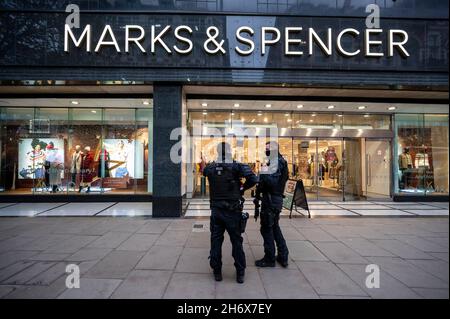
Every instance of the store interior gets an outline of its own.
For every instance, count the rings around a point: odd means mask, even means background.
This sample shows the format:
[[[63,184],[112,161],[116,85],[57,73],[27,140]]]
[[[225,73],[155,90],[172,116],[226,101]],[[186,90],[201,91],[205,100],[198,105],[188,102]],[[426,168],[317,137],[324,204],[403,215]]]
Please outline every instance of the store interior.
[[[234,160],[249,164],[256,174],[264,163],[264,147],[266,140],[257,134],[273,128],[278,130],[277,141],[280,147],[280,152],[289,164],[290,179],[303,180],[307,197],[312,200],[339,201],[366,200],[390,200],[394,194],[411,193],[426,195],[448,195],[448,122],[448,114],[438,114],[437,110],[442,110],[442,106],[430,105],[429,109],[437,114],[413,114],[413,120],[402,120],[412,112],[420,112],[424,107],[418,104],[398,104],[376,103],[261,100],[233,99],[229,100],[195,99],[188,101],[190,130],[194,133],[194,143],[193,158],[196,163],[193,176],[192,197],[206,197],[208,192],[207,181],[202,184],[201,171],[206,164],[216,158],[215,147],[220,141],[226,140],[232,144]],[[408,169],[402,168],[399,159],[403,146],[408,144],[413,163]],[[252,136],[239,136],[242,129],[257,132]],[[217,130],[221,131],[222,137],[210,135]],[[419,152],[423,148],[425,156]],[[200,129],[194,130],[196,124]],[[234,136],[231,140],[225,137]]]

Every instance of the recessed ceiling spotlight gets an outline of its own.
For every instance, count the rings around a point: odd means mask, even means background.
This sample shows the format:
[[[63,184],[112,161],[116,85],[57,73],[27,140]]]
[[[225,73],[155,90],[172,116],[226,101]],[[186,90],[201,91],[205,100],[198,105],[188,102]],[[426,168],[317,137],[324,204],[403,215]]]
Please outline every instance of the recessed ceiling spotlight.
[[[303,105],[302,104],[298,104],[297,107],[299,109],[303,108]]]
[[[395,110],[396,110],[396,107],[395,106],[391,106],[387,108],[389,109],[387,110],[392,110],[390,111]]]
[[[362,110],[366,109],[366,106],[358,106],[359,111],[360,110]]]
[[[273,106],[270,104],[266,104],[265,106],[266,108],[270,108]]]
[[[311,119],[310,121],[311,123],[315,121]]]
[[[206,103],[202,103],[202,105],[201,103],[202,107],[207,107],[209,105]]]
[[[80,102],[73,100],[75,101],[71,101],[72,104],[74,105],[78,105],[79,103]]]
[[[149,101],[143,101],[142,104],[145,105],[149,105]]]
[[[367,118],[369,117],[369,114],[365,114],[364,117]]]
[[[336,107],[334,105],[330,105],[326,108],[330,109],[334,109]]]
[[[95,113],[94,114],[98,112],[95,110],[91,110],[91,113]]]
[[[235,103],[234,106],[236,108],[240,107],[240,104],[239,103]]]
[[[209,114],[205,111],[204,110],[202,114],[204,115],[206,115]]]
[[[290,117],[288,120],[287,118],[287,122],[292,122],[292,119]]]
[[[289,113],[285,113],[284,116],[288,117],[289,115]]]
[[[338,114],[338,117],[343,117],[343,115],[342,114]]]
[[[257,113],[258,116],[262,116],[262,113]]]
[[[236,114],[233,112],[232,111],[231,116],[234,116]]]
[[[312,117],[316,117],[318,115],[314,113],[315,114],[311,114]]]

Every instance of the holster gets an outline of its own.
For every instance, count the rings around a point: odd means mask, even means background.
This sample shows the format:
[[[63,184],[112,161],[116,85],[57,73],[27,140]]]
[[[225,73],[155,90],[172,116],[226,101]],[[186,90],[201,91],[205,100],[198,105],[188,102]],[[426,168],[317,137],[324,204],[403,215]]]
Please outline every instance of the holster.
[[[246,212],[242,212],[242,214],[240,224],[240,229],[241,233],[244,233],[246,228],[247,222],[247,221],[249,218],[249,214]]]

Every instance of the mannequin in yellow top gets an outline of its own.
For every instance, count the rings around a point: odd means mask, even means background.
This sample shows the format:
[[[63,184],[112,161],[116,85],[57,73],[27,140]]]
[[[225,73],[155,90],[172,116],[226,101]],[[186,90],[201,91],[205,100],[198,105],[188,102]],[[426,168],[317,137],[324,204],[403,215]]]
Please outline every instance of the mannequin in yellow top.
[[[402,174],[402,178],[403,188],[407,188],[409,185],[411,177],[411,174],[410,169],[413,168],[413,164],[412,157],[409,151],[409,148],[405,147],[403,151],[404,152],[399,155],[399,169],[401,170]]]

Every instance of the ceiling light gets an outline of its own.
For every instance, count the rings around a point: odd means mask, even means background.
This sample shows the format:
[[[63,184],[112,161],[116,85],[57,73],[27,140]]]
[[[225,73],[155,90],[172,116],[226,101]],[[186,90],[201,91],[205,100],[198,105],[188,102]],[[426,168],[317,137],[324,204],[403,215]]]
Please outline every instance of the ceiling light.
[[[236,108],[240,107],[240,104],[239,103],[235,103],[234,106]]]
[[[330,105],[326,108],[330,109],[334,109],[336,107],[334,105]]]
[[[236,114],[233,112],[232,111],[231,116],[234,116]]]
[[[149,105],[149,101],[143,101],[142,104],[145,105]]]
[[[301,104],[297,105],[298,110],[299,109],[304,107],[302,106],[304,105]]]
[[[342,114],[338,114],[338,117],[343,117],[343,115]]]
[[[396,107],[394,106],[390,106],[392,107],[388,107],[388,110],[392,110],[390,111],[395,110],[396,110]]]
[[[369,117],[369,114],[365,114],[364,117],[367,118]]]
[[[358,106],[359,111],[360,110],[362,110],[366,109],[366,106]]]
[[[314,122],[315,121],[311,119],[310,122]]]
[[[266,118],[264,118],[264,122],[268,122],[268,119]]]
[[[70,102],[74,105],[78,105],[80,103],[77,101],[72,101]]]
[[[201,114],[206,115],[207,115],[207,112],[206,111],[202,111],[204,112]]]
[[[317,114],[311,114],[312,117],[316,117]]]
[[[285,114],[283,115],[287,117],[289,116],[289,113],[287,113]]]
[[[209,105],[206,103],[202,103],[202,105],[201,103],[202,107],[207,107]]]
[[[257,113],[258,116],[262,116],[262,113]]]
[[[94,114],[98,112],[95,110],[91,110],[91,113],[95,113]]]
[[[266,104],[265,106],[266,108],[270,108],[273,106],[270,104]]]
[[[288,118],[290,119],[287,119],[287,122],[292,122],[292,119]]]

